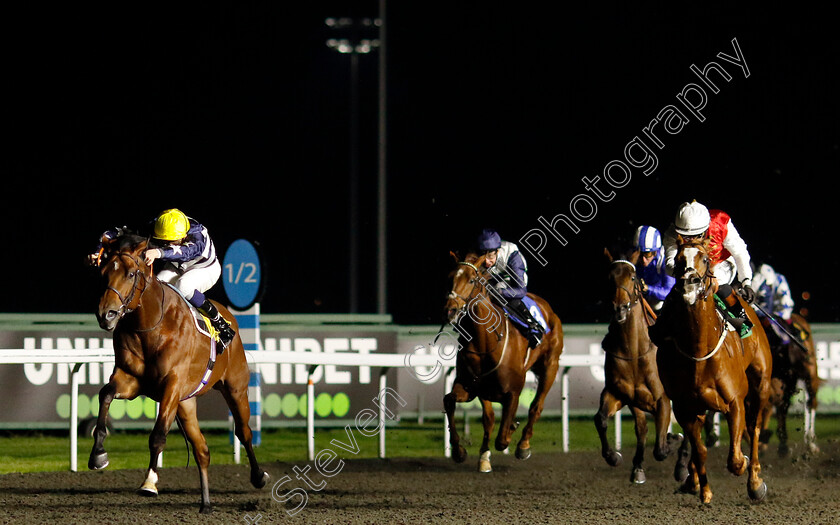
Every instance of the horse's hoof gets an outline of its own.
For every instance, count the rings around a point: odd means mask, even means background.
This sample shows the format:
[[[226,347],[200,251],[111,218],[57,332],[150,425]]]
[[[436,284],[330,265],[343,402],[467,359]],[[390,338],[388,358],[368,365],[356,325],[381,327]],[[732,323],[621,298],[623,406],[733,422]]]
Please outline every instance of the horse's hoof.
[[[682,493],[689,494],[697,494],[699,490],[699,486],[692,482],[687,478],[680,486],[678,490]]]
[[[105,468],[109,465],[109,461],[108,457],[107,452],[103,452],[103,453],[95,455],[91,454],[89,459],[88,468],[91,470],[100,470]]]
[[[458,445],[458,447],[454,450],[452,455],[453,459],[456,463],[463,463],[467,457],[467,453],[466,449],[462,446]]]
[[[158,492],[155,485],[148,483],[144,482],[138,490],[138,494],[142,496],[149,497],[158,497]]]
[[[779,445],[778,452],[778,456],[781,458],[785,458],[789,456],[790,452],[789,446],[785,443],[783,443]]]
[[[531,449],[529,448],[524,449],[520,448],[517,448],[516,451],[515,455],[517,459],[524,460],[528,460],[531,456]]]
[[[753,503],[758,503],[764,500],[766,496],[767,492],[767,487],[765,482],[762,482],[760,486],[756,490],[752,490],[748,488],[748,494],[750,498]]]
[[[270,481],[270,477],[268,473],[263,471],[256,476],[257,477],[252,477],[251,482],[254,487],[258,489],[262,488]]]
[[[210,504],[203,504],[200,506],[199,513],[202,514],[208,514],[212,513],[212,505]]]
[[[613,450],[607,453],[603,456],[606,461],[610,466],[615,467],[619,465],[623,462],[623,457],[621,453]]]
[[[817,444],[813,442],[809,442],[808,445],[808,449],[809,453],[813,454],[817,454],[821,451],[820,450]]]
[[[635,467],[631,473],[630,481],[635,484],[644,484],[646,481],[646,477],[643,469],[639,467]]]
[[[679,483],[684,484],[689,476],[689,471],[687,467],[682,465],[677,465],[674,472],[674,479]]]
[[[658,447],[654,448],[654,458],[658,461],[662,461],[668,457],[672,453],[672,448],[667,444],[663,447]]]

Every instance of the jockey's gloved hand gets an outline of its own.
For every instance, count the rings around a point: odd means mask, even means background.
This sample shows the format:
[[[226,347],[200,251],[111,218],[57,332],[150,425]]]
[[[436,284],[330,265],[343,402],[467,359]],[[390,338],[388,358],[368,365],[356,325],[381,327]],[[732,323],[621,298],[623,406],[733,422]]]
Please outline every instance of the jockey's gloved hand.
[[[745,285],[741,287],[740,294],[744,300],[748,303],[752,304],[754,302],[756,295],[753,289],[749,285]]]

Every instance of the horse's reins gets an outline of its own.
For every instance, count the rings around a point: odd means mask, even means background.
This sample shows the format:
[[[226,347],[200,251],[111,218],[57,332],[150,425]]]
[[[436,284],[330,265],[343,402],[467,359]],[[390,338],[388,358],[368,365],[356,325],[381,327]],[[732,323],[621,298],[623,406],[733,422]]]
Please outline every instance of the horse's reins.
[[[673,338],[669,338],[674,344],[679,353],[688,358],[696,362],[701,362],[709,359],[715,355],[722,347],[728,333],[726,326],[726,320],[721,316],[721,334],[716,345],[712,351],[703,357],[697,357],[683,351],[677,344]],[[700,278],[700,283],[702,287],[702,292],[701,297],[705,302],[711,289],[711,285],[714,275],[710,267],[707,265],[705,273]]]
[[[476,265],[466,261],[459,261],[458,264],[469,267],[476,272],[476,277],[472,282],[473,286],[467,298],[465,298],[455,293],[454,290],[450,293],[450,297],[456,297],[464,301],[465,305],[460,311],[463,311],[474,297],[474,292],[478,283],[477,279],[482,272]],[[505,322],[504,341],[501,356],[493,368],[475,377],[476,381],[482,378],[497,370],[503,360],[506,353],[509,334],[510,330],[508,324],[510,322],[507,316],[505,316]],[[466,352],[481,355],[491,355],[496,352],[497,344],[492,351],[486,352],[477,352],[466,349],[463,350]],[[463,315],[459,312],[458,316]]]

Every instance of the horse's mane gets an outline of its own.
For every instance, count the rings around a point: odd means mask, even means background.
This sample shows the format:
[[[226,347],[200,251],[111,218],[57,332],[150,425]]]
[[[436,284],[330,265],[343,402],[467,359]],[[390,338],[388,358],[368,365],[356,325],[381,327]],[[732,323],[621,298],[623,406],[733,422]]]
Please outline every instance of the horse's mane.
[[[118,229],[118,235],[112,242],[115,247],[120,251],[128,250],[133,251],[139,246],[149,241],[149,237],[140,234],[132,230],[126,228]]]
[[[472,264],[476,264],[476,262],[480,259],[480,255],[474,252],[470,252],[465,255],[464,262],[466,262]]]

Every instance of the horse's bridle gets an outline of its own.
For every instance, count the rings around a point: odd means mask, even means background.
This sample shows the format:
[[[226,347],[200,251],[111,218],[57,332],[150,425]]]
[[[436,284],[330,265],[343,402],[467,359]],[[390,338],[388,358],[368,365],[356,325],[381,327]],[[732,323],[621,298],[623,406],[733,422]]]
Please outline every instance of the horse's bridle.
[[[469,262],[463,261],[459,261],[458,264],[461,265],[466,266],[472,269],[476,272],[476,276],[470,280],[472,287],[467,297],[464,297],[455,293],[454,289],[450,292],[449,297],[453,299],[457,298],[462,300],[464,303],[463,307],[459,308],[459,312],[466,308],[475,296],[475,291],[482,272],[477,266]]]
[[[707,263],[705,271],[703,275],[691,280],[691,282],[687,283],[690,286],[699,286],[699,290],[702,292],[700,296],[704,301],[707,297],[712,288],[712,284],[715,277],[711,269],[711,265]],[[685,274],[689,269],[687,266],[679,280],[683,282],[683,289],[685,292],[686,280]],[[696,268],[691,267],[691,269],[698,273]],[[704,256],[708,258],[708,254],[704,252]]]
[[[613,302],[616,319],[625,317],[628,312],[638,303],[642,297],[641,285],[638,279],[633,277],[634,284],[632,292],[623,286],[619,285],[615,285],[619,288],[625,291],[630,299],[627,303],[616,304]],[[632,262],[624,259],[617,259],[612,262],[613,265],[622,263],[631,266],[635,274],[636,266]]]
[[[134,281],[130,293],[125,297],[115,288],[111,286],[106,287],[106,293],[110,291],[117,295],[121,303],[117,311],[117,315],[121,319],[126,315],[139,308],[142,297],[146,290],[150,279],[145,273],[141,271],[141,265],[138,259],[128,253],[122,252],[118,252],[115,256],[119,258],[126,257],[136,264],[137,269],[134,273]],[[137,305],[133,307],[130,306],[135,299],[138,289],[141,290],[137,298]],[[143,278],[142,289],[138,286],[141,275]]]

